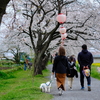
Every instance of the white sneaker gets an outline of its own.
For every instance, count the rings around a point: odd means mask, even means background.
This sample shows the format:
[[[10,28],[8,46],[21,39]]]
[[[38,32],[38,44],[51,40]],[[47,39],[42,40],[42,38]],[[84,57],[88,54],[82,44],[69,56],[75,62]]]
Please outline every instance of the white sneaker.
[[[71,88],[70,86],[68,90],[72,90],[72,86]]]
[[[69,89],[72,90],[72,88]]]
[[[62,89],[61,88],[57,89],[59,90],[59,95],[60,97],[63,93]]]

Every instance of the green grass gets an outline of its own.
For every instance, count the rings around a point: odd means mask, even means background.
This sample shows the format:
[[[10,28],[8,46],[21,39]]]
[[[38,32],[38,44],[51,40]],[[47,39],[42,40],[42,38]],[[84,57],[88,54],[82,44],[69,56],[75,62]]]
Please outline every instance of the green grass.
[[[91,67],[91,77],[95,78],[100,80],[100,72],[98,72],[97,67],[100,67],[100,63],[93,63]],[[77,62],[76,66],[79,72],[79,67]]]
[[[34,77],[32,77],[32,71],[29,70],[25,71],[22,69],[21,65],[19,68],[11,69],[2,71],[2,73],[0,70],[0,100],[50,100],[54,97],[52,95],[45,93],[41,92],[39,87],[41,83],[43,83],[49,80],[45,77],[50,75],[50,72],[47,70],[43,70],[43,75],[38,75]],[[100,67],[100,63],[96,64],[93,63],[91,68],[92,68],[91,76],[95,78],[100,80],[100,74],[97,70],[97,67]],[[47,65],[52,63],[50,62],[49,61]],[[79,70],[78,64],[77,67]]]
[[[47,64],[48,65],[53,63],[49,60]]]
[[[95,78],[100,80],[100,72],[98,72],[97,67],[100,67],[100,63],[93,63],[91,69],[91,76]]]
[[[38,75],[33,78],[32,76],[32,72],[29,70],[25,71],[21,69],[20,70],[13,72],[12,73],[13,78],[11,77],[7,78],[9,79],[4,79],[0,78],[0,100],[51,100],[52,96],[52,95],[46,93],[42,93],[39,88],[40,84],[47,81],[49,79],[45,78],[45,77],[49,75],[49,71],[48,70],[44,70],[43,73],[43,75]]]

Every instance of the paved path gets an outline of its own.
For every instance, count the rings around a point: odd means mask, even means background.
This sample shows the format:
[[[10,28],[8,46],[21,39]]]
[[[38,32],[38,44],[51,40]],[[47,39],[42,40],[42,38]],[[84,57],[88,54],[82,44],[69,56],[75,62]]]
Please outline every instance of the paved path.
[[[54,78],[54,82],[53,80],[51,91],[50,94],[51,94],[55,97],[51,100],[100,100],[100,80],[99,80],[92,78],[91,81],[92,81],[91,88],[93,90],[89,91],[88,92],[87,87],[86,78],[85,81],[85,90],[80,90],[81,86],[80,85],[79,78],[74,77],[73,88],[73,90],[68,90],[67,78],[66,81],[66,90],[62,96],[60,96],[59,97],[57,88],[56,84],[56,80]],[[53,65],[48,65],[47,69],[48,68],[51,72],[52,66]],[[49,77],[50,79],[50,76]]]

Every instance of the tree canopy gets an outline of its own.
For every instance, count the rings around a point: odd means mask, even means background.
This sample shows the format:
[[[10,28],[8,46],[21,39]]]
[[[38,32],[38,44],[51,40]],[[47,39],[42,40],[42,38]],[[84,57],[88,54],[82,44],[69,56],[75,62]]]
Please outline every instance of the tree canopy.
[[[66,27],[66,33],[68,34],[67,39],[64,40],[64,46],[66,47],[68,55],[69,54],[71,54],[75,52],[78,52],[81,45],[84,43],[88,44],[90,47],[93,46],[98,49],[100,50],[100,47],[98,47],[99,43],[100,35],[99,30],[100,32],[99,26],[100,22],[99,24],[100,17],[99,16],[99,11],[100,5],[98,1],[95,1],[95,5],[91,2],[86,0],[80,1],[82,0],[19,0],[13,1],[13,0],[9,3],[8,8],[9,8],[8,13],[9,19],[8,21],[4,21],[5,18],[6,20],[6,16],[3,17],[3,24],[10,30],[7,30],[6,35],[9,41],[15,40],[19,39],[21,41],[15,43],[16,45],[20,43],[20,42],[26,44],[22,46],[22,47],[26,45],[30,48],[35,52],[35,58],[34,62],[35,74],[40,74],[42,73],[41,70],[42,69],[40,65],[41,61],[43,62],[44,59],[46,55],[45,54],[53,53],[52,52],[53,48],[55,49],[61,45],[61,36],[59,32],[59,27]],[[58,23],[56,20],[56,16],[60,13],[64,13],[67,17],[67,20],[63,25]],[[9,38],[13,38],[10,40],[9,39]],[[10,23],[10,24],[7,23],[11,22]],[[12,11],[12,15],[11,13]]]

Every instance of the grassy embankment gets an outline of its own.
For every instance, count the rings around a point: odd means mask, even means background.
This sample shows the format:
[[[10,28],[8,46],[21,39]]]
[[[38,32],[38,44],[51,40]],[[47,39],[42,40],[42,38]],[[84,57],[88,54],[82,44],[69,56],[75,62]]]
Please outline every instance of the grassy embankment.
[[[0,78],[1,76],[0,81],[0,100],[13,100],[11,99],[16,100],[51,100],[52,96],[52,95],[45,93],[43,93],[41,92],[39,87],[41,83],[48,81],[47,77],[46,79],[45,77],[49,75],[50,72],[48,70],[44,70],[43,73],[43,75],[38,75],[33,78],[32,75],[32,71],[29,70],[25,71],[23,69],[19,69],[19,70],[8,72],[6,71],[8,70],[0,72]]]
[[[100,80],[100,73],[97,68],[100,67],[100,63],[93,63],[91,67],[91,77],[95,78]],[[78,70],[79,70],[78,64],[76,65]]]
[[[0,81],[0,100],[13,100],[11,99],[16,100],[50,100],[54,97],[51,95],[46,93],[42,93],[39,88],[40,84],[47,81],[49,80],[46,78],[44,78],[50,74],[51,73],[47,70],[44,70],[43,73],[43,75],[38,75],[33,78],[32,75],[32,71],[29,70],[25,71],[23,69],[19,69],[19,70],[14,69],[14,72],[11,68],[10,70],[8,70],[0,72],[0,78],[1,76]],[[97,67],[100,67],[100,63],[96,64],[98,63],[94,63],[93,65],[92,63],[92,72],[91,76],[100,80],[100,72],[97,71]]]
[[[93,63],[91,69],[92,67],[91,74],[92,77],[100,80],[100,70],[99,72],[97,68],[99,67],[100,69],[100,63]]]

